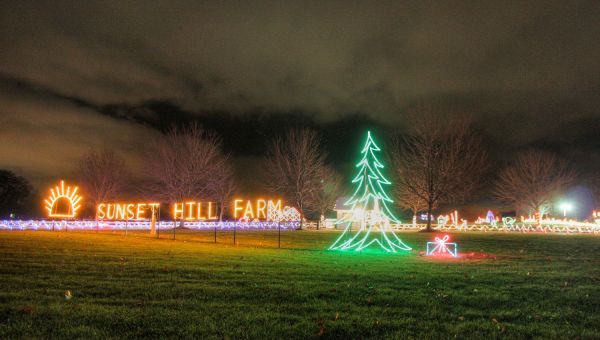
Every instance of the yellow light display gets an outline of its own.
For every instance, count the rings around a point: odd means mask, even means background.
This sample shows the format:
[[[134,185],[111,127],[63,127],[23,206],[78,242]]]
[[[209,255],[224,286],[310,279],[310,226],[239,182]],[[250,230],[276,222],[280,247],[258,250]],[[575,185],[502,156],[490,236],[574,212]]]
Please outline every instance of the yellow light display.
[[[97,205],[96,215],[97,219],[102,220],[143,220],[151,218],[144,215],[149,208],[153,213],[160,205],[160,203],[102,203]]]
[[[59,184],[53,188],[50,189],[50,194],[45,201],[45,207],[48,212],[48,217],[55,218],[74,218],[81,206],[80,203],[82,198],[78,193],[78,186],[73,187],[66,185],[62,179]]]
[[[215,220],[219,218],[217,214],[217,204],[214,202],[198,202],[190,201],[188,202],[174,203],[172,209],[173,214],[173,218],[177,220],[199,221],[210,220]]]
[[[234,215],[234,219],[246,219],[269,220],[274,220],[271,216],[277,211],[282,211],[282,204],[281,200],[272,200],[258,199],[254,201],[250,200],[235,199],[233,209]]]

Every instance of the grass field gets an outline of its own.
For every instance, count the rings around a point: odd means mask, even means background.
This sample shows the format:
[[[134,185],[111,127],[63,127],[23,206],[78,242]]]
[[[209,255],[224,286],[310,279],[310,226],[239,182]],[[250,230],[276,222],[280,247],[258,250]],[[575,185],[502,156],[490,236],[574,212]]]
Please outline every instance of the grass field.
[[[462,252],[488,253],[491,257],[480,259],[438,260],[420,256],[418,252],[433,235],[414,233],[398,234],[417,251],[407,255],[332,252],[323,250],[338,234],[331,232],[283,232],[281,249],[277,249],[277,232],[241,232],[237,234],[238,246],[232,244],[232,235],[219,235],[219,244],[210,243],[213,234],[179,232],[177,240],[155,239],[139,232],[129,234],[40,232],[0,232],[0,338],[33,337],[191,337],[214,338],[405,338],[530,338],[600,338],[600,237],[588,236],[499,234],[454,234]],[[73,298],[65,299],[67,289]]]

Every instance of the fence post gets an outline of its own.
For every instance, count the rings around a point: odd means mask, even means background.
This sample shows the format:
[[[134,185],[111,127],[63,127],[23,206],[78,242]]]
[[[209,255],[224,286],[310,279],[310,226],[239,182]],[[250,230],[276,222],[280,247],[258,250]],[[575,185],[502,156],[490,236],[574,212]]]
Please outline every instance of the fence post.
[[[217,226],[215,223],[214,232],[214,243],[217,243]],[[222,222],[218,223],[221,224],[222,224]]]
[[[234,226],[233,240],[234,246],[236,243],[236,233],[237,221],[236,223],[235,221]]]
[[[281,248],[281,223],[282,222],[278,221],[278,248]]]

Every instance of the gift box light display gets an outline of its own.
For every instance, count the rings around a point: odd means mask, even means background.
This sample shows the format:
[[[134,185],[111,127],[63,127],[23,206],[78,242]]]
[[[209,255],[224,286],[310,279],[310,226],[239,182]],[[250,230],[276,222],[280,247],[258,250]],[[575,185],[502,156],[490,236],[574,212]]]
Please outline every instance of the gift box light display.
[[[433,242],[427,242],[426,247],[426,256],[456,257],[458,257],[458,248],[456,243],[452,242],[447,242],[451,239],[449,235],[445,235],[441,238],[436,236]]]

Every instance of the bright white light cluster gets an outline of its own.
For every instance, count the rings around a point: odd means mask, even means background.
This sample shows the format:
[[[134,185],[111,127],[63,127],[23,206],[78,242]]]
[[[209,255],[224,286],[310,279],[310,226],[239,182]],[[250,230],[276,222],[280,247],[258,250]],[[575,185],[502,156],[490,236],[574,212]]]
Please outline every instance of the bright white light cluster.
[[[496,218],[491,210],[488,210],[488,211],[485,218],[480,217],[479,216],[475,222],[475,224],[483,224],[487,223],[493,226],[496,226],[498,222],[498,218]]]
[[[288,222],[289,221],[300,221],[301,217],[299,212],[296,208],[288,206],[284,206],[282,217],[282,221]]]
[[[299,212],[295,207],[286,206],[282,209],[271,201],[269,201],[266,216],[267,221],[274,222],[285,222],[300,221],[301,217]],[[249,219],[240,219],[240,221],[249,222]],[[258,221],[258,219],[255,219],[251,221]]]
[[[268,221],[273,221],[277,222],[283,220],[283,214],[280,208],[275,205],[272,201],[268,201],[267,218]]]
[[[502,218],[503,226],[506,227],[511,227],[515,224],[516,220],[515,218],[511,217],[504,217]]]
[[[468,221],[464,219],[458,219],[458,212],[454,211],[451,215],[439,215],[437,219],[437,225],[438,229],[443,229],[447,227],[451,227],[457,230],[463,230],[468,228]]]
[[[439,215],[437,219],[437,225],[442,228],[446,226],[446,225],[449,220],[449,219],[448,215]]]

